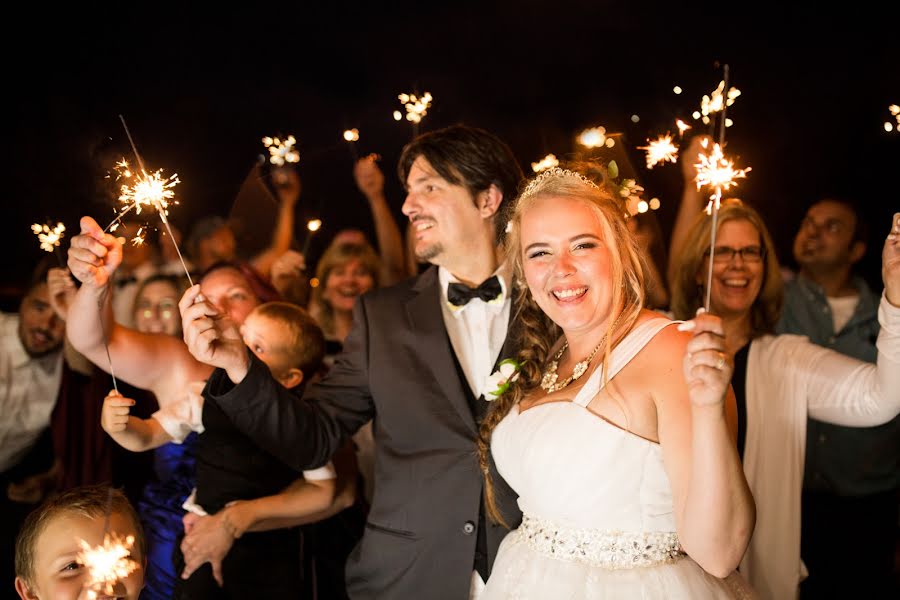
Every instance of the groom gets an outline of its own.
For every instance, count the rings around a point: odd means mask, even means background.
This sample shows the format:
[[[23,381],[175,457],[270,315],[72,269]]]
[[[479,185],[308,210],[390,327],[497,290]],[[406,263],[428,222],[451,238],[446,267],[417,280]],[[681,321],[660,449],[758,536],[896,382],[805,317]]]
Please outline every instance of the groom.
[[[522,174],[508,146],[487,131],[464,126],[455,126],[420,136],[404,149],[398,169],[408,193],[402,209],[413,225],[416,256],[434,265],[417,278],[365,295],[355,306],[353,328],[333,369],[323,381],[310,387],[300,404],[272,378],[267,368],[231,332],[223,331],[205,301],[192,304],[197,293],[192,288],[182,301],[185,340],[196,359],[221,368],[210,377],[207,397],[225,411],[236,426],[266,450],[299,471],[323,465],[347,437],[374,418],[375,456],[375,492],[364,537],[347,564],[347,585],[351,598],[461,600],[476,594],[487,579],[505,529],[486,521],[476,447],[479,423],[488,408],[483,398],[485,382],[500,360],[513,354],[507,335],[512,305],[510,275],[501,267],[499,245]],[[497,503],[512,527],[521,519],[513,493],[495,472]]]

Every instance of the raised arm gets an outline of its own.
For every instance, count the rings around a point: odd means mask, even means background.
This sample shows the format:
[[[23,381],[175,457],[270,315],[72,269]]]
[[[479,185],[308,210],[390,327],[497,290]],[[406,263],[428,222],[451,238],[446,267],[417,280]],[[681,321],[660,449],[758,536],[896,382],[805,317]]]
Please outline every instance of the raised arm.
[[[658,337],[665,351],[657,372],[656,397],[659,436],[665,466],[672,488],[676,527],[682,547],[704,570],[718,577],[726,577],[737,567],[747,547],[755,522],[755,505],[738,456],[733,430],[734,398],[729,385],[732,369],[724,352],[724,336],[721,321],[710,315],[701,315],[679,327],[695,332],[690,339],[674,330],[664,330]]]
[[[278,216],[270,245],[251,260],[251,264],[258,273],[268,278],[273,264],[277,258],[290,248],[294,233],[294,210],[301,193],[301,184],[299,176],[294,170],[285,168],[281,173],[282,177],[276,184],[276,190],[279,202]]]
[[[878,317],[881,328],[876,344],[878,352],[875,365],[863,362],[812,344],[804,344],[802,348],[802,360],[798,360],[798,371],[794,375],[804,377],[809,416],[818,420],[846,426],[865,427],[883,424],[900,414],[900,212],[893,216],[891,231],[884,244],[882,273],[885,290],[879,306]]]
[[[354,178],[359,189],[367,199],[371,210],[376,232],[378,249],[382,265],[380,284],[386,286],[399,282],[407,277],[403,244],[403,240],[398,226],[392,215],[384,193],[384,177],[376,162],[376,154],[358,160],[354,168]]]
[[[144,334],[114,323],[110,299],[112,291],[110,283],[112,275],[122,260],[121,242],[110,234],[104,232],[91,217],[82,217],[81,222],[81,234],[72,238],[68,261],[70,272],[83,284],[69,304],[67,324],[67,336],[75,349],[94,364],[106,371],[110,372],[110,361],[117,377],[137,387],[153,391],[158,398],[178,397],[190,381],[206,378],[212,369],[195,361],[183,343],[176,338],[160,334]],[[104,342],[105,337],[108,341],[109,357]]]

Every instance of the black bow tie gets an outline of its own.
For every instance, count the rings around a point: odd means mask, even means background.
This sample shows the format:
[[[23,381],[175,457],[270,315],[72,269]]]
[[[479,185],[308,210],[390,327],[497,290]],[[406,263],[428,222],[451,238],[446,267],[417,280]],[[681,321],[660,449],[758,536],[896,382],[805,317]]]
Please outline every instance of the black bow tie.
[[[502,288],[498,277],[495,275],[480,284],[477,288],[471,288],[461,283],[451,283],[448,285],[447,296],[449,302],[455,306],[460,307],[465,305],[474,298],[479,298],[485,302],[489,302],[495,299],[502,294]]]

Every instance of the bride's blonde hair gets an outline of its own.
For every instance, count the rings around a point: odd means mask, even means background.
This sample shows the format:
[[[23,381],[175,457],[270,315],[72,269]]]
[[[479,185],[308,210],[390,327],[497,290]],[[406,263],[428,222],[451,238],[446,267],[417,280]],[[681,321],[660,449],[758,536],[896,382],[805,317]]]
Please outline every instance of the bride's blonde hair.
[[[518,349],[519,377],[504,394],[494,401],[481,424],[478,445],[480,464],[485,480],[485,502],[488,515],[494,522],[509,527],[496,504],[491,469],[490,441],[494,429],[520,400],[538,387],[551,349],[562,331],[538,306],[525,283],[520,232],[522,216],[536,200],[546,198],[574,198],[587,201],[598,214],[604,242],[609,250],[613,281],[622,283],[611,287],[613,296],[610,315],[621,315],[616,332],[629,332],[643,307],[644,289],[644,271],[641,254],[625,223],[623,206],[606,187],[599,187],[579,173],[557,168],[545,172],[533,179],[519,196],[512,211],[506,248],[508,262],[512,267],[515,292],[512,325]],[[608,330],[604,355],[604,372],[608,372],[607,361],[610,352],[622,335]],[[608,324],[611,330],[616,319],[611,317]]]

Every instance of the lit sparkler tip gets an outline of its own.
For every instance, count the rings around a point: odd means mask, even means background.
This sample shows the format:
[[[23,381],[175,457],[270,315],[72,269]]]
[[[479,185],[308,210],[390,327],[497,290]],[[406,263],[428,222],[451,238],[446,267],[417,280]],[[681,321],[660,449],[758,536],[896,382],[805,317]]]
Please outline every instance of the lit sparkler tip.
[[[41,249],[47,252],[53,252],[55,247],[58,247],[66,229],[62,222],[58,222],[56,226],[52,227],[48,224],[41,225],[36,223],[31,225],[31,230],[38,238]]]
[[[662,162],[676,162],[679,148],[674,143],[671,134],[667,133],[665,136],[661,136],[652,141],[648,140],[648,145],[640,148],[646,151],[646,160],[647,168],[651,169],[658,164]]]
[[[691,129],[691,126],[686,123],[682,120],[680,119],[676,119],[676,125],[679,131],[679,136],[683,135],[686,130]]]
[[[299,154],[294,147],[298,140],[292,135],[283,140],[278,137],[271,137],[267,136],[262,138],[263,143],[269,152],[269,160],[271,164],[278,166],[282,166],[286,163],[295,163],[299,162]]]
[[[701,112],[703,116],[708,118],[711,114],[722,111],[726,106],[730,106],[734,103],[735,99],[741,95],[740,89],[732,87],[726,92],[724,79],[722,80],[714,91],[709,95],[704,95],[701,100]]]
[[[531,163],[531,167],[535,173],[539,173],[544,171],[558,166],[559,162],[556,156],[552,153],[547,155],[539,161]]]
[[[698,190],[705,186],[709,186],[713,191],[712,197],[715,202],[715,208],[718,209],[722,191],[726,191],[737,184],[736,179],[745,178],[747,173],[751,171],[750,167],[735,170],[733,161],[725,157],[719,144],[714,144],[712,150],[709,155],[700,152],[698,156],[700,162],[695,165],[697,169],[696,184]],[[706,210],[712,211],[712,201]]]
[[[310,232],[315,232],[321,228],[322,222],[320,219],[314,219],[307,222],[307,227]]]
[[[401,93],[397,97],[404,106],[406,113],[406,120],[417,125],[427,115],[427,111],[431,104],[433,97],[427,90],[421,97],[411,94]],[[395,120],[400,121],[402,118],[400,111],[394,111],[393,115]]]
[[[130,558],[131,549],[136,539],[131,535],[123,538],[113,533],[104,535],[103,544],[93,547],[83,540],[79,540],[80,551],[76,556],[76,562],[82,565],[88,570],[89,580],[88,584],[90,597],[96,598],[98,591],[108,595],[113,594],[113,588],[118,581],[126,578],[139,568],[139,564]]]
[[[600,126],[596,127],[590,128],[584,130],[578,135],[577,140],[579,144],[588,148],[593,148],[603,146],[607,143],[608,140],[605,127]]]
[[[343,137],[346,141],[351,142],[355,142],[359,140],[359,134],[358,130],[354,128],[354,129],[345,130],[343,133]]]

